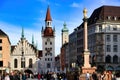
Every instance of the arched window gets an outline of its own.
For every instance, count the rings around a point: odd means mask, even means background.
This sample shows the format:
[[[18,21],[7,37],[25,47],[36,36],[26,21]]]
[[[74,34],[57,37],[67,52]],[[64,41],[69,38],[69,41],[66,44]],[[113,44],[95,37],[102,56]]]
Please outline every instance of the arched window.
[[[14,59],[14,68],[17,68],[17,61],[18,63],[17,59]]]
[[[25,68],[25,57],[22,57],[21,60],[21,68]]]
[[[119,56],[115,55],[113,57],[113,63],[118,63],[118,57]]]
[[[105,61],[107,63],[111,63],[111,56],[109,55],[107,55]]]
[[[92,65],[95,66],[96,56],[94,54],[92,57]]]
[[[32,59],[30,57],[29,62],[29,68],[32,68]]]

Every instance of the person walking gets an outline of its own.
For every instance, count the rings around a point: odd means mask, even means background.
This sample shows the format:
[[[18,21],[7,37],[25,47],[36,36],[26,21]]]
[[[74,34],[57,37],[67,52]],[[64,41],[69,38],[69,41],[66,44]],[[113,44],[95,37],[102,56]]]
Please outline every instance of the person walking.
[[[86,80],[90,80],[90,73],[88,71],[86,74]]]
[[[4,80],[10,80],[9,74],[7,73],[6,72]]]
[[[42,79],[41,78],[41,76],[39,72],[38,74],[38,80]]]

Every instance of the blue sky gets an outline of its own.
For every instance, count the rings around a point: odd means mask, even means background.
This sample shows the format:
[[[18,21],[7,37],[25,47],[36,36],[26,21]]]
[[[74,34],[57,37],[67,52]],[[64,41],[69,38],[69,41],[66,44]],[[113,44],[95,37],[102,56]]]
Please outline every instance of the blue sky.
[[[34,39],[38,44],[38,49],[42,49],[41,29],[42,26],[45,26],[45,22],[44,22],[48,5],[50,6],[51,15],[53,22],[52,21],[52,26],[55,27],[56,31],[55,44],[56,50],[56,55],[60,53],[61,41],[61,29],[63,28],[63,24],[65,21],[69,30],[69,33],[72,33],[73,30],[82,23],[83,14],[82,12],[85,7],[88,9],[88,17],[92,14],[93,10],[101,6],[105,5],[120,6],[120,0],[0,0],[0,29],[1,29],[8,34],[9,37],[12,45],[16,45],[18,42],[20,40],[22,27],[24,27],[24,31],[26,39],[31,43],[32,39],[32,35],[34,35]]]

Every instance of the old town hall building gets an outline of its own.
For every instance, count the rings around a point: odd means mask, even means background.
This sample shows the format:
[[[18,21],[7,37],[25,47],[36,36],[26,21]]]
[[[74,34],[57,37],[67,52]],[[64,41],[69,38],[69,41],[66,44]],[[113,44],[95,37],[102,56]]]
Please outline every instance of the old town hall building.
[[[42,53],[43,57],[41,57],[41,65],[42,69],[41,67],[41,72],[44,72],[53,71],[51,72],[55,71],[55,29],[52,28],[52,19],[50,13],[50,9],[48,6],[45,20],[45,29],[43,26],[41,31],[42,41]]]
[[[11,53],[10,60],[11,58],[10,63],[10,67],[11,71],[16,71],[14,70],[23,71],[31,71],[31,73],[35,73],[39,71],[37,71],[38,69],[38,65],[36,61],[37,61],[37,55],[38,49],[37,51],[35,44],[34,46],[34,42],[32,39],[32,44],[28,42],[24,36],[24,31],[22,28],[22,34],[20,39],[17,44],[18,45],[12,45],[11,48]]]

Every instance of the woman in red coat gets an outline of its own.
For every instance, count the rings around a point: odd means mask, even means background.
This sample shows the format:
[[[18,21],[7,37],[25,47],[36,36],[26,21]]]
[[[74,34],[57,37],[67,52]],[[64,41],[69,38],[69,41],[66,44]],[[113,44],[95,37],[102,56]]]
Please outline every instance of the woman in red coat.
[[[41,76],[39,72],[38,74],[38,80],[42,79],[41,78]]]

